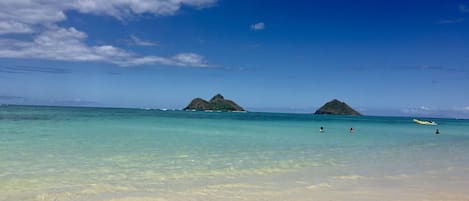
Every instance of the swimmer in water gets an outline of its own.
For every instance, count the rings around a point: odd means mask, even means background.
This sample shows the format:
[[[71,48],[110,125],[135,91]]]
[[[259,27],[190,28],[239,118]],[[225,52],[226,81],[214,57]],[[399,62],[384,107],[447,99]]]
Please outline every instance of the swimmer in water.
[[[440,134],[439,128],[438,130],[437,128],[435,134]]]
[[[354,133],[354,128],[352,128],[354,127],[350,128],[350,133]]]
[[[324,128],[321,126],[319,131],[322,133],[324,132]]]

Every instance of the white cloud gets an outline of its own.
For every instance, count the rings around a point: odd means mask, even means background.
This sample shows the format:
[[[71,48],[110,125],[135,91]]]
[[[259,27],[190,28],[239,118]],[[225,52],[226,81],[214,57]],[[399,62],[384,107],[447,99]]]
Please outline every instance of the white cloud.
[[[0,36],[1,34],[14,33],[29,33],[33,32],[32,28],[29,26],[25,24],[19,22],[11,21],[0,21]]]
[[[5,21],[10,23],[19,24],[26,27],[32,28],[33,27],[54,25],[57,22],[62,21],[66,19],[64,12],[65,8],[61,8],[64,1],[61,4],[61,1],[43,1],[45,2],[23,0],[19,1],[13,0],[0,1],[0,21]],[[7,30],[3,30],[3,33],[17,33],[13,27],[13,29]]]
[[[426,111],[430,110],[430,108],[426,106],[420,106],[419,109],[422,110],[426,110]]]
[[[465,21],[465,18],[459,18],[455,19],[444,19],[436,21],[436,24],[454,24],[461,23]]]
[[[0,48],[0,56],[14,58],[35,58],[57,60],[82,61],[96,61],[103,60],[103,56],[97,51],[95,52],[92,47],[87,46],[82,42],[88,35],[73,28],[66,29],[57,27],[53,29],[45,31],[35,37],[33,41],[11,40],[0,40],[1,47]]]
[[[420,107],[416,107],[406,108],[402,109],[402,112],[406,114],[413,115],[419,115],[430,114],[438,110],[436,109],[430,108],[426,106],[418,106]]]
[[[119,63],[119,65],[124,66],[133,66],[146,64],[157,63],[167,65],[186,67],[211,67],[205,61],[202,56],[194,53],[181,53],[171,57],[150,56],[133,58]]]
[[[206,65],[203,57],[197,54],[193,53],[184,53],[176,55],[171,59],[178,65],[183,66],[192,66],[207,67],[207,65]]]
[[[459,10],[462,12],[469,12],[469,7],[465,6],[467,5],[461,4],[459,6]]]
[[[53,24],[66,19],[65,11],[72,10],[87,14],[104,15],[110,16],[122,20],[131,16],[147,13],[157,16],[166,16],[176,14],[184,4],[185,5],[200,8],[206,7],[214,4],[217,0],[117,0],[57,0],[44,0],[40,1],[28,0],[4,0],[0,2],[0,21],[6,21],[26,24],[29,25],[40,25]]]
[[[157,64],[181,66],[208,67],[202,56],[194,53],[184,53],[178,54],[172,57],[168,57],[150,56],[140,57],[131,52],[109,45],[95,46],[87,46],[83,41],[88,37],[85,33],[78,31],[73,27],[68,29],[56,27],[55,29],[45,31],[39,35],[32,41],[8,40],[0,40],[0,56],[12,58],[36,58],[53,60],[74,61],[92,61],[113,63],[122,66],[132,66],[150,64]]]
[[[111,45],[91,46],[86,43],[87,34],[72,27],[67,28],[58,26],[58,23],[67,19],[66,12],[72,10],[86,14],[102,15],[111,16],[120,20],[144,14],[151,14],[157,16],[175,15],[183,5],[201,8],[213,5],[217,0],[120,0],[116,1],[104,0],[44,0],[40,1],[28,0],[2,0],[0,4],[0,35],[11,34],[26,34],[31,35],[32,39],[0,38],[0,57],[9,58],[30,58],[71,61],[94,61],[111,63],[123,66],[140,65],[157,63],[166,65],[187,66],[204,67],[208,66],[200,55],[193,53],[181,53],[171,57],[152,56],[139,56],[134,53]],[[145,41],[134,36],[130,37],[136,45],[156,45],[156,43]]]
[[[130,38],[132,42],[132,44],[139,46],[158,46],[159,44],[157,42],[147,41],[141,39],[136,36],[132,35],[131,34]]]
[[[130,66],[150,64],[158,64],[180,66],[207,67],[209,66],[203,59],[203,57],[194,53],[184,53],[178,54],[172,57],[146,56],[144,57],[138,56],[133,53],[110,45],[94,46],[88,46],[83,42],[88,36],[83,32],[81,32],[72,27],[68,29],[58,27],[43,32],[33,39],[33,41],[9,40],[0,39],[0,56],[10,58],[34,58],[54,60],[73,61],[91,61],[111,63],[122,66]]]
[[[258,31],[256,30],[261,30],[265,29],[265,24],[262,22],[258,22],[260,23],[253,24],[251,25],[251,29],[254,30]]]
[[[469,106],[464,107],[442,108],[436,108],[432,107],[420,106],[421,107],[417,107],[405,108],[401,110],[401,113],[405,115],[414,116],[434,117],[455,118],[469,118]]]

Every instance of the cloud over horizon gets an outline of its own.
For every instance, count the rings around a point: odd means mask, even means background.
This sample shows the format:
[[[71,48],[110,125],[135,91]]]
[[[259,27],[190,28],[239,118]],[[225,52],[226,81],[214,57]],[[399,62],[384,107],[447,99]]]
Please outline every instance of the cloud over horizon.
[[[463,107],[444,108],[440,108],[424,106],[420,106],[416,107],[412,107],[406,108],[401,109],[401,111],[402,115],[420,117],[426,117],[445,118],[468,118],[469,110],[469,106]]]
[[[178,66],[209,67],[202,56],[194,53],[181,53],[171,56],[160,56],[154,55],[144,56],[110,45],[91,46],[85,43],[88,34],[73,27],[61,27],[58,23],[67,20],[66,11],[73,10],[85,14],[111,16],[118,20],[124,20],[131,17],[146,14],[151,14],[155,16],[169,16],[174,15],[184,6],[203,8],[213,5],[217,0],[176,0],[172,1],[154,0],[124,0],[120,1],[90,0],[85,1],[81,0],[64,1],[58,0],[47,0],[39,2],[31,1],[9,1],[0,1],[0,36],[5,35],[0,40],[0,57],[7,58],[30,58],[67,61],[87,61],[111,63],[121,66],[131,66],[153,64],[158,64]],[[132,40],[137,45],[148,46],[157,45],[154,42],[144,41],[133,35]],[[33,39],[19,39],[10,35],[30,35]]]

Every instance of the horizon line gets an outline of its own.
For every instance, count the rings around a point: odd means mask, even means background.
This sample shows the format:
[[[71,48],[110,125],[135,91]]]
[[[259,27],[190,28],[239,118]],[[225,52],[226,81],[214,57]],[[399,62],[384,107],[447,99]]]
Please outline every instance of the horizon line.
[[[0,107],[9,106],[14,106],[37,107],[42,107],[73,108],[82,108],[113,109],[119,109],[142,110],[155,110],[169,112],[173,111],[194,112],[201,112],[212,113],[201,110],[199,111],[187,111],[183,109],[155,108],[133,107],[106,106],[76,105],[58,105],[36,104],[16,104],[0,103]],[[469,120],[469,118],[444,117],[427,116],[417,115],[413,116],[397,115],[372,115],[362,114],[361,117],[383,117],[402,118],[425,118],[442,119],[465,120]],[[257,113],[280,114],[299,114],[319,116],[325,116],[323,115],[329,116],[352,117],[360,117],[355,115],[344,115],[322,114],[314,114],[314,112],[285,112],[277,111],[279,112],[265,111],[258,111],[246,110],[245,113]],[[229,112],[223,112],[226,113],[231,113]]]

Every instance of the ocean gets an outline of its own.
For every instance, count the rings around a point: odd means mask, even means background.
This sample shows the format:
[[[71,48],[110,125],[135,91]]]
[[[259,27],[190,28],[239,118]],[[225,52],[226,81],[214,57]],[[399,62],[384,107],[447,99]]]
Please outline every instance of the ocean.
[[[433,119],[440,125],[428,126],[414,124],[411,117],[340,116],[303,114],[169,111],[136,109],[28,106],[0,106],[0,201],[37,201],[41,200],[62,201],[77,200],[81,201],[220,200],[469,200],[469,120],[445,119]],[[319,132],[321,125],[325,130],[324,134]],[[434,134],[436,129],[441,130],[439,135]],[[351,127],[356,131],[349,133]]]

